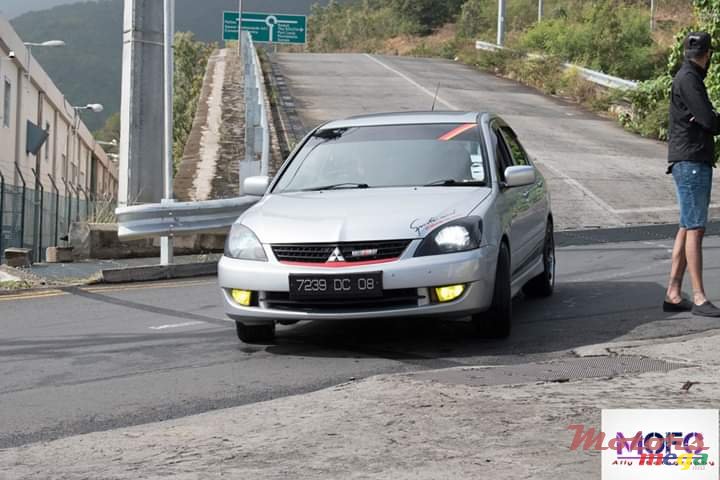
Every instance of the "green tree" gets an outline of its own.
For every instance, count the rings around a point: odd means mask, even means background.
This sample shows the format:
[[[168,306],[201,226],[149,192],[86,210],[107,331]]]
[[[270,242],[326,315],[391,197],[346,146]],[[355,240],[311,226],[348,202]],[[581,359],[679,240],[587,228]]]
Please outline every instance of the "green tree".
[[[195,40],[193,34],[188,32],[179,32],[175,34],[174,51],[174,100],[173,104],[174,112],[174,144],[173,153],[176,165],[181,161],[186,142],[191,130],[196,111],[199,98],[201,91],[209,57],[217,47],[215,44],[209,44]]]
[[[677,33],[675,44],[670,53],[665,72],[656,78],[640,84],[637,90],[629,93],[629,97],[633,108],[633,113],[621,118],[622,123],[631,129],[645,135],[665,140],[667,136],[667,128],[670,91],[673,77],[684,58],[683,40],[690,30],[698,30],[707,31],[711,36],[716,47],[720,41],[720,0],[694,0],[694,7],[697,20],[696,24]],[[716,59],[711,65],[705,81],[710,98],[714,105],[720,107],[720,67]],[[716,148],[716,156],[720,157],[720,148]]]
[[[400,15],[409,21],[417,24],[420,30],[418,33],[425,34],[455,18],[465,0],[391,0],[390,5]]]
[[[103,127],[99,130],[94,133],[95,138],[102,141],[109,142],[114,140],[119,141],[120,139],[120,113],[116,112],[111,115],[106,121]]]

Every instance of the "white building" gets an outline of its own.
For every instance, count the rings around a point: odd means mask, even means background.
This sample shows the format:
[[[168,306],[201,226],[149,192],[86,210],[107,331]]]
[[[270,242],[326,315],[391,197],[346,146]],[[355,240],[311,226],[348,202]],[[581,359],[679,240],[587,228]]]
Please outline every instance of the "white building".
[[[97,143],[88,129],[80,119],[75,110],[36,60],[6,18],[0,16],[0,171],[9,185],[21,185],[18,168],[30,189],[35,187],[35,177],[31,169],[37,169],[46,193],[53,191],[51,181],[48,174],[54,177],[64,196],[63,179],[91,194],[107,197],[115,197],[117,190],[117,166]],[[28,120],[50,134],[37,156],[26,153]]]

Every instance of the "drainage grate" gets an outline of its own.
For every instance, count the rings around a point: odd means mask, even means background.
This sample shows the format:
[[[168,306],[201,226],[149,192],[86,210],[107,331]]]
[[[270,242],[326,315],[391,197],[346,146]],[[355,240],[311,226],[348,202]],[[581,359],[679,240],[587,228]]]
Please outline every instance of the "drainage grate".
[[[637,241],[646,241],[674,239],[678,229],[678,224],[664,224],[660,225],[634,226],[615,228],[610,228],[579,230],[560,231],[555,233],[556,244],[559,246],[573,246],[590,245],[604,243],[613,243]],[[706,228],[706,235],[720,235],[720,222],[719,221],[709,222]]]
[[[676,369],[691,366],[686,364],[674,363],[638,356],[616,356],[612,357],[590,357],[559,360],[548,362],[491,367],[480,367],[458,368],[422,372],[411,374],[413,378],[436,381],[448,384],[458,384],[476,386],[486,386],[546,382],[561,382],[580,379],[610,377],[651,372],[666,372]]]

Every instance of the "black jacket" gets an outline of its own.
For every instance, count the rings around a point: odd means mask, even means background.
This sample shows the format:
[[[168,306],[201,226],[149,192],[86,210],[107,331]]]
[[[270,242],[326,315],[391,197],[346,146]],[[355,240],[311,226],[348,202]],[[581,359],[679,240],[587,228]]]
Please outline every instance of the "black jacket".
[[[696,63],[686,60],[673,79],[670,103],[668,140],[669,146],[668,160],[672,163],[680,161],[689,161],[715,164],[714,151],[714,135],[720,134],[720,119],[709,99],[704,82],[706,71]]]

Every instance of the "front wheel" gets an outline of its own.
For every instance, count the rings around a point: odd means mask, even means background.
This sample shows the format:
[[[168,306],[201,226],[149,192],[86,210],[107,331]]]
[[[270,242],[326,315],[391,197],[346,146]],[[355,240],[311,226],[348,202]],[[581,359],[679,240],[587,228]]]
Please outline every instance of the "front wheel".
[[[543,261],[544,269],[542,273],[532,279],[523,287],[523,291],[526,295],[536,297],[548,297],[553,295],[555,284],[556,258],[554,236],[554,231],[552,222],[548,220],[543,250]]]
[[[250,344],[255,343],[265,343],[270,342],[274,339],[275,333],[275,322],[271,323],[259,325],[250,325],[244,324],[240,321],[236,321],[236,329],[238,337],[242,342]]]
[[[486,312],[478,314],[472,316],[472,321],[477,330],[478,335],[485,338],[505,338],[510,335],[511,327],[512,308],[510,252],[507,246],[504,242],[499,249],[494,290],[491,308]]]

